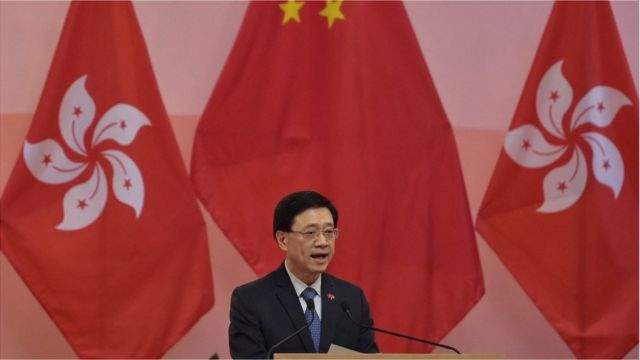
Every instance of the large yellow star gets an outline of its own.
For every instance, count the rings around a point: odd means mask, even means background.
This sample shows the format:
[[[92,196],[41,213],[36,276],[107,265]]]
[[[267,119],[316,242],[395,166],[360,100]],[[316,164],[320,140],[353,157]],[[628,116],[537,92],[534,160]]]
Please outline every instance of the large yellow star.
[[[292,19],[298,23],[300,23],[300,19],[299,10],[304,6],[304,2],[296,2],[296,0],[289,0],[285,3],[278,4],[284,13],[282,25],[286,24],[288,21]]]
[[[343,0],[325,0],[326,5],[325,8],[319,13],[321,17],[322,16],[327,17],[328,27],[331,28],[335,19],[346,20],[345,15],[341,12],[340,8],[342,4]]]

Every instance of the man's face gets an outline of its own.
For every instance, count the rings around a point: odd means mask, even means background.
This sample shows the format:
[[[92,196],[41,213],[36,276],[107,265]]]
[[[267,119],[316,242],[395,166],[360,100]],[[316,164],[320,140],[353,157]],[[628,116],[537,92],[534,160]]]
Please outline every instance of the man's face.
[[[313,283],[321,273],[325,271],[332,258],[335,247],[335,240],[326,239],[322,232],[323,230],[330,229],[334,227],[333,219],[330,211],[326,208],[311,208],[295,216],[290,232],[277,231],[276,236],[280,248],[286,252],[286,259],[289,269],[294,275],[307,284]],[[300,233],[320,232],[315,239],[309,239]]]

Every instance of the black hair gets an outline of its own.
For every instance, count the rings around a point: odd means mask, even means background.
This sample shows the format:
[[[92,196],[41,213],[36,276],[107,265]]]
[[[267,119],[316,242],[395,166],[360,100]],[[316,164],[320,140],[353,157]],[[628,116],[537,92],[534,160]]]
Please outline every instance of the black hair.
[[[328,198],[314,191],[298,191],[285,196],[279,202],[276,207],[274,212],[273,229],[273,235],[275,236],[277,231],[291,231],[291,227],[293,223],[294,218],[301,213],[309,209],[320,208],[327,208],[331,213],[335,228],[338,224],[338,212],[336,208]]]

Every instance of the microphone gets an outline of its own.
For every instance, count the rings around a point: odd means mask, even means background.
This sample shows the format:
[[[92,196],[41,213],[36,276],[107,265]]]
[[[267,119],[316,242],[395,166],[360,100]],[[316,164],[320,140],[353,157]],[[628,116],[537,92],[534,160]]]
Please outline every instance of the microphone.
[[[457,349],[451,346],[446,345],[418,338],[411,336],[398,333],[365,325],[359,323],[352,317],[349,304],[345,299],[341,303],[342,310],[346,313],[350,320],[360,327],[380,332],[399,337],[435,346],[445,348],[449,350],[453,351],[458,354],[461,354]]]
[[[272,359],[273,352],[276,348],[289,340],[304,330],[310,327],[314,320],[315,314],[315,302],[311,299],[306,300],[307,309],[311,310],[311,321],[302,327],[298,329],[288,336],[278,342],[272,346],[269,350],[267,354],[267,359]]]

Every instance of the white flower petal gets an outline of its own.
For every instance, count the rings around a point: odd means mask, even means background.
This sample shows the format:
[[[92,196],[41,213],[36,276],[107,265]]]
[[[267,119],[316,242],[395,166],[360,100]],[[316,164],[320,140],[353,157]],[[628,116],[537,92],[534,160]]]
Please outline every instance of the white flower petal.
[[[34,177],[43,183],[52,184],[59,184],[67,182],[73,179],[83,172],[87,168],[87,163],[77,163],[68,159],[61,146],[55,141],[51,139],[46,140],[33,144],[26,142],[23,148],[23,157],[27,167]]]
[[[124,153],[116,150],[102,151],[102,153],[112,165],[114,176],[113,175],[112,187],[115,195],[118,200],[134,209],[137,218],[139,218],[143,207],[145,190],[142,176],[139,169],[133,160]]]
[[[113,140],[122,145],[129,145],[135,138],[140,128],[151,124],[147,117],[139,109],[127,104],[117,104],[107,111],[97,124],[92,141],[92,147],[106,140]]]
[[[63,201],[63,206],[64,214],[63,221],[55,227],[60,230],[77,230],[86,227],[95,221],[101,214],[105,206],[107,198],[107,188],[106,179],[104,171],[100,165],[96,164],[94,171],[90,179],[85,183],[72,187],[65,195]]]
[[[69,87],[62,100],[59,113],[59,125],[63,138],[70,148],[79,154],[86,155],[86,150],[84,142],[84,137],[87,130],[93,122],[95,114],[95,103],[87,91],[85,85],[87,74],[77,80]]]
[[[561,146],[549,144],[545,139],[541,132],[533,125],[527,124],[508,132],[505,138],[505,142],[504,147],[506,152],[515,162],[524,167],[529,168],[539,168],[550,164],[561,156],[566,150],[566,145]]]
[[[546,175],[543,182],[544,202],[542,206],[537,209],[538,212],[547,213],[557,212],[565,209],[573,205],[581,196],[586,186],[587,174],[587,169],[585,157],[580,149],[576,146],[573,156],[567,164],[554,169]]]
[[[611,87],[605,86],[595,86],[578,102],[573,113],[571,123],[571,131],[579,126],[586,123],[591,123],[602,128],[607,126],[611,123],[622,106],[631,105],[631,101],[621,92]]]
[[[571,104],[573,96],[573,92],[569,83],[561,72],[561,67],[564,61],[560,61],[549,68],[541,80],[536,97],[536,109],[539,120],[546,130],[555,136],[560,139],[565,139],[564,131],[562,125],[563,117]]]
[[[591,147],[592,153],[592,168],[595,176],[598,181],[612,189],[616,199],[619,195],[624,179],[624,163],[621,155],[614,143],[602,134],[595,132],[587,132],[581,136],[588,142]]]

